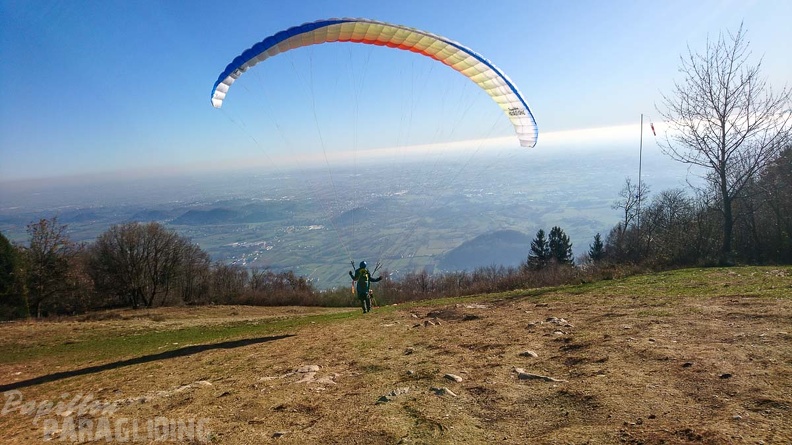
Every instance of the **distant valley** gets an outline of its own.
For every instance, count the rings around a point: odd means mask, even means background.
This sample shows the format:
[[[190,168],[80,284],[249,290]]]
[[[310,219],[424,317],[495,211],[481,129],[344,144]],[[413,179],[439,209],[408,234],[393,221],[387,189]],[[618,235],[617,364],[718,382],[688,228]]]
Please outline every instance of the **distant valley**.
[[[635,176],[635,157],[620,150],[587,151],[572,155],[556,152],[527,151],[504,157],[448,158],[431,162],[346,166],[285,172],[233,171],[112,181],[96,184],[49,184],[45,183],[5,184],[0,192],[0,230],[15,242],[26,242],[25,225],[40,218],[58,216],[60,222],[68,225],[72,240],[90,242],[115,223],[156,221],[194,240],[217,261],[240,264],[246,267],[293,271],[309,277],[321,288],[346,285],[350,261],[382,262],[383,268],[396,275],[423,269],[430,272],[460,270],[493,265],[516,265],[525,259],[535,231],[558,225],[571,237],[576,256],[586,251],[596,232],[605,236],[618,219],[618,211],[611,209],[626,176]],[[685,170],[663,157],[645,157],[644,178],[655,190],[683,186]]]

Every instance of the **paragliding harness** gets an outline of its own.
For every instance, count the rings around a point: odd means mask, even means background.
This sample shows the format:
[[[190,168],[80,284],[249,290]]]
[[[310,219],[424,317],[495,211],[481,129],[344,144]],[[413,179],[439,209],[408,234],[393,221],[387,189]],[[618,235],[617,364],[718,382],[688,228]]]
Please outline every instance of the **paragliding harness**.
[[[363,268],[365,275],[366,281],[370,281],[371,275],[377,272],[381,268],[382,264],[378,261],[373,272],[369,272],[367,268]],[[373,290],[369,286],[368,295],[373,307],[377,307],[379,306],[374,296]],[[358,283],[353,279],[351,290],[352,295],[357,295],[356,284]],[[353,269],[357,271],[354,261],[352,259],[351,264]],[[362,275],[359,279],[365,278]],[[360,296],[357,297],[362,299]]]

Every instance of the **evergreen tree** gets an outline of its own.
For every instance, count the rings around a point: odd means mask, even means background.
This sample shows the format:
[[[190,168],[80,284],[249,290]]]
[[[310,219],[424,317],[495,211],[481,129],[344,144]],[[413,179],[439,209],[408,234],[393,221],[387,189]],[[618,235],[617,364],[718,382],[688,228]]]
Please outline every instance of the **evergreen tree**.
[[[4,235],[0,232],[0,298],[8,296],[14,291],[15,271],[18,262],[15,250],[12,245]]]
[[[604,245],[601,239],[600,233],[597,233],[594,238],[594,242],[590,246],[589,252],[589,256],[592,261],[596,263],[602,260],[605,254]]]
[[[566,264],[570,265],[573,264],[572,244],[569,238],[560,227],[554,226],[551,230],[549,236],[548,245],[551,256],[558,264]]]
[[[1,232],[0,235],[0,319],[13,318],[26,314],[27,305],[25,302],[24,286],[22,281],[24,274],[24,268],[18,248],[12,244]]]
[[[543,229],[539,229],[534,240],[532,240],[527,263],[531,269],[538,270],[546,267],[552,257],[551,251]]]

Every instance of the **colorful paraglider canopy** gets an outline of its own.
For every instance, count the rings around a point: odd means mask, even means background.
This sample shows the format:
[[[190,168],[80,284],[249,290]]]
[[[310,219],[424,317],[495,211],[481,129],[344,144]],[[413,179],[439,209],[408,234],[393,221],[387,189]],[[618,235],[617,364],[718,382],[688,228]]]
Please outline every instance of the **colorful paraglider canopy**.
[[[502,109],[513,125],[521,145],[527,147],[534,147],[537,141],[538,129],[532,113],[527,103],[513,82],[497,67],[478,53],[450,39],[413,28],[365,19],[342,18],[317,21],[300,25],[277,33],[256,44],[234,59],[219,76],[212,90],[211,98],[214,108],[220,108],[232,84],[245,72],[257,64],[277,54],[301,47],[332,42],[350,42],[382,46],[415,52],[439,61],[451,67],[470,79],[486,92]]]

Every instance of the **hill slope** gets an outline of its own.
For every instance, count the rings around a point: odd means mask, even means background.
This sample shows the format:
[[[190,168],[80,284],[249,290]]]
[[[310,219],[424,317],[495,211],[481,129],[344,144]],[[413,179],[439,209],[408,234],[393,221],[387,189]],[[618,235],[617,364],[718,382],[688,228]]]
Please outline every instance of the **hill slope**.
[[[111,413],[45,413],[37,421],[13,405],[0,420],[3,435],[19,443],[39,443],[44,437],[44,425],[53,426],[52,438],[70,437],[68,419],[84,425],[99,425],[104,416],[114,427],[120,419],[137,419],[144,435],[146,422],[161,417],[176,421],[202,418],[209,439],[217,443],[482,443],[712,444],[731,443],[792,443],[792,282],[792,267],[685,270],[575,286],[530,290],[382,308],[364,316],[356,310],[214,307],[112,312],[91,317],[94,321],[14,323],[3,326],[0,345],[0,391],[18,391],[24,402],[58,401],[63,393],[87,394],[113,408]]]
[[[471,271],[477,268],[496,264],[508,266],[517,266],[526,260],[530,249],[531,237],[521,232],[513,230],[500,230],[475,237],[474,239],[465,242],[445,254],[438,265],[441,270],[449,271],[466,270]]]

